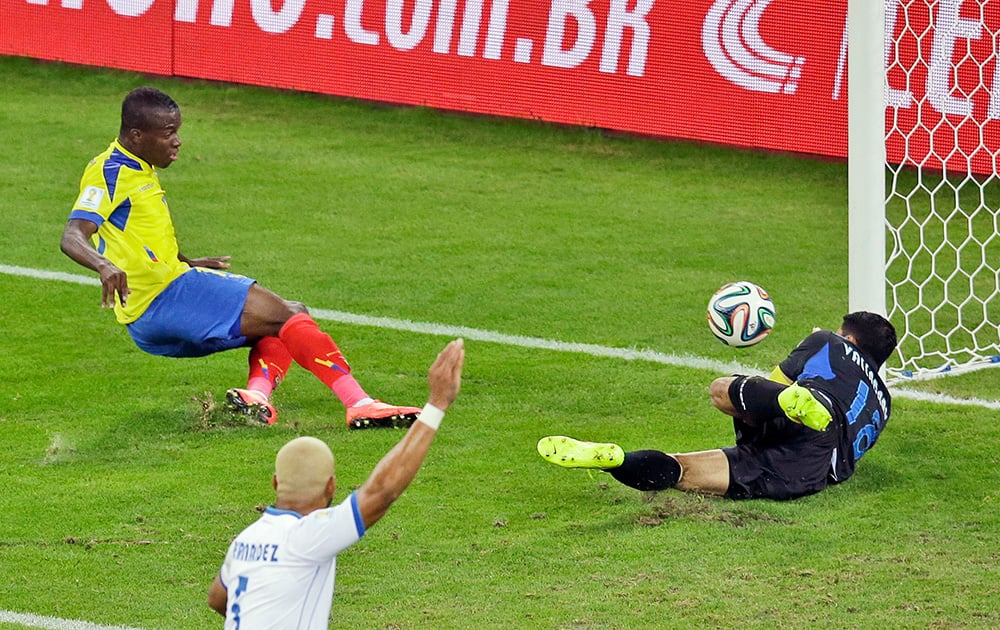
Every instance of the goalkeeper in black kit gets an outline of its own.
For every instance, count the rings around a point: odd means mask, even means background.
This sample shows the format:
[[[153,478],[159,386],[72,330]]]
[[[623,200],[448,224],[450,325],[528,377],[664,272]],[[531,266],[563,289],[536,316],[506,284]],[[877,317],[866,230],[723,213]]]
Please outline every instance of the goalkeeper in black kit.
[[[740,499],[766,498],[783,501],[813,494],[851,477],[857,463],[876,442],[891,416],[891,395],[877,372],[897,346],[896,329],[879,314],[861,311],[847,314],[836,332],[818,330],[807,336],[768,377],[737,375],[714,379],[709,390],[714,407],[733,418],[736,446],[697,452],[669,454],[656,450],[625,451],[618,444],[586,442],[563,436],[543,437],[538,444],[538,453],[550,463],[566,468],[601,469],[625,485],[647,492],[674,488]]]

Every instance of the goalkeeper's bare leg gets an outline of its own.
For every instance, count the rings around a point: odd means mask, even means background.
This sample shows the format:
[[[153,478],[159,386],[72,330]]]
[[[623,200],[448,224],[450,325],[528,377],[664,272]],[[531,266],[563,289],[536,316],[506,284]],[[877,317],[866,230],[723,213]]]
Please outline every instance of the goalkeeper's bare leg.
[[[657,450],[644,450],[625,452],[618,444],[587,442],[564,436],[549,436],[541,439],[537,446],[538,453],[550,463],[567,468],[582,468],[603,470],[625,485],[643,491],[655,491],[673,488],[684,491],[697,491],[712,494],[724,495],[729,486],[729,462],[721,449],[671,455]]]

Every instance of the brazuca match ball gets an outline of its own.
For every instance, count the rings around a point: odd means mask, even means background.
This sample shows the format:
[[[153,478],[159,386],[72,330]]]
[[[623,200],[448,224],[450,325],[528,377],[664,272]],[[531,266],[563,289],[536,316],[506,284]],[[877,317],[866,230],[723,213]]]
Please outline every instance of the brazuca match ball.
[[[775,307],[769,295],[763,288],[749,281],[738,281],[726,284],[713,294],[707,307],[707,320],[711,332],[726,345],[737,347],[751,346],[763,340],[771,331],[775,323]]]

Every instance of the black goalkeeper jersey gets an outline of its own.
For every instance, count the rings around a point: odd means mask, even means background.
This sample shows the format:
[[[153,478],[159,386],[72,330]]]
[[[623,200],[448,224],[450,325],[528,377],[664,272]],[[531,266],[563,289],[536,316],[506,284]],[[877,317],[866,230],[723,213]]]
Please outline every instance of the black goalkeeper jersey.
[[[831,463],[834,480],[844,480],[853,474],[855,464],[876,441],[887,423],[891,410],[891,399],[887,388],[867,358],[848,340],[830,331],[818,331],[805,338],[779,366],[783,373],[798,383],[825,394],[833,406],[831,411],[840,434],[841,447]]]

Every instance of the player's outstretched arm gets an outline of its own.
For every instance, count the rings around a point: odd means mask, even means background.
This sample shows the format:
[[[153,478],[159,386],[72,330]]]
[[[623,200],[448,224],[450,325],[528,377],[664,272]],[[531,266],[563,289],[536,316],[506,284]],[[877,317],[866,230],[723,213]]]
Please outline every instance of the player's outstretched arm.
[[[102,307],[109,308],[113,307],[116,291],[123,306],[125,305],[129,292],[126,273],[112,263],[93,248],[90,239],[99,227],[92,222],[80,219],[70,219],[65,227],[60,244],[61,251],[77,263],[98,273],[102,284]]]
[[[230,268],[231,256],[201,257],[192,259],[178,252],[178,259],[182,262],[187,264],[192,267],[201,267],[222,270],[226,270]]]
[[[423,461],[436,433],[441,417],[455,399],[460,389],[462,368],[464,361],[464,341],[457,338],[446,346],[429,369],[428,378],[430,392],[428,405],[400,442],[383,457],[364,484],[357,491],[358,506],[366,529],[378,521],[412,481]]]

